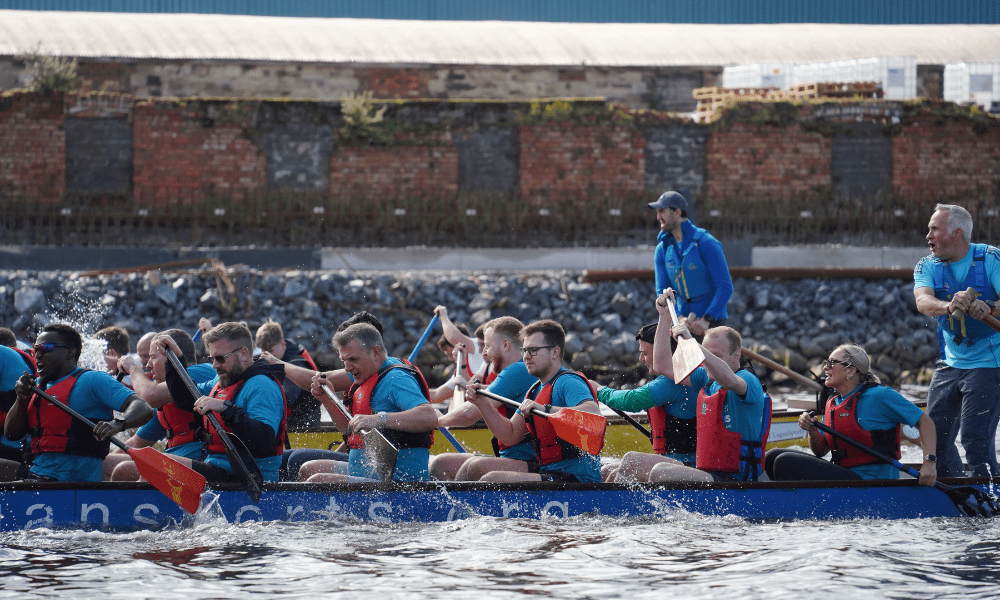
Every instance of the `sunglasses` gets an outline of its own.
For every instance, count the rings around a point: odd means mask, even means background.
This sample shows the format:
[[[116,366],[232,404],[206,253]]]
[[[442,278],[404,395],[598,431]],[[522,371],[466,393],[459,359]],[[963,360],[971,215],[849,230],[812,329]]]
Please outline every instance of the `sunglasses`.
[[[828,359],[823,362],[825,368],[832,369],[835,364],[843,365],[846,368],[852,366],[850,363],[844,361],[832,359]]]
[[[217,362],[221,364],[225,362],[229,356],[238,351],[244,348],[243,347],[239,347],[225,354],[221,355],[214,355],[210,357],[213,363]]]
[[[52,351],[58,348],[71,348],[70,346],[58,344],[48,343],[39,343],[32,347],[35,354],[42,353],[47,353]]]

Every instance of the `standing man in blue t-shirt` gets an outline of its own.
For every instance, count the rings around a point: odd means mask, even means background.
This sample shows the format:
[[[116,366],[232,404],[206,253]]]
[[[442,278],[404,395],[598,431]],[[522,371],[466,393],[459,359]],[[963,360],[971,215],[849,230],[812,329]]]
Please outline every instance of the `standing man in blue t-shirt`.
[[[981,320],[994,315],[1000,286],[1000,251],[988,244],[971,244],[973,223],[970,213],[960,206],[938,204],[929,221],[927,239],[932,255],[922,258],[914,269],[914,289],[917,310],[938,320],[939,343],[943,348],[943,357],[939,360],[928,391],[928,413],[937,428],[937,445],[936,454],[939,477],[966,476],[955,442],[960,431],[967,462],[973,476],[992,477],[1000,476],[995,447],[995,436],[1000,416],[1000,335]],[[927,455],[933,450],[924,448]]]
[[[661,229],[655,251],[655,278],[657,295],[669,287],[677,291],[676,310],[682,321],[686,322],[691,333],[700,338],[710,327],[724,324],[728,317],[727,304],[733,293],[733,285],[721,243],[704,229],[697,227],[688,220],[688,203],[684,196],[674,190],[662,194],[657,201],[647,204],[655,211]]]

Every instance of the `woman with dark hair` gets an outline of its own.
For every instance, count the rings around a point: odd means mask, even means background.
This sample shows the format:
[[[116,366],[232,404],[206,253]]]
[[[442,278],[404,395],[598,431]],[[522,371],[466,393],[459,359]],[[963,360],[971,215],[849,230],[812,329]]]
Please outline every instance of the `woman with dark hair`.
[[[916,426],[922,447],[932,452],[936,445],[935,425],[924,412],[891,388],[880,385],[878,377],[871,372],[870,358],[861,346],[849,343],[837,347],[825,362],[826,385],[839,394],[827,402],[822,421],[827,426],[887,455],[900,459],[900,433],[903,426]],[[895,479],[899,477],[898,469],[816,428],[814,424],[820,418],[804,412],[799,418],[799,426],[807,432],[810,448],[815,456],[791,449],[773,449],[765,456],[765,469],[771,480],[834,480]],[[933,485],[936,478],[936,457],[932,454],[925,454],[918,479],[922,485]],[[831,461],[821,459],[828,453],[832,453]]]

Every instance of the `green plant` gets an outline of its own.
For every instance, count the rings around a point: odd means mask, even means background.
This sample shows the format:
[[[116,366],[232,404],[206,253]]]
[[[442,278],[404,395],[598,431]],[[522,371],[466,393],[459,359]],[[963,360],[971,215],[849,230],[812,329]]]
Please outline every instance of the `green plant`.
[[[349,95],[342,99],[342,109],[343,124],[340,129],[341,140],[346,144],[364,147],[394,145],[396,141],[396,121],[385,117],[388,106],[384,105],[376,111],[371,90],[357,95]]]
[[[30,90],[42,92],[61,91],[67,92],[72,91],[79,78],[77,72],[77,60],[40,54],[40,46],[30,53],[16,58],[25,63],[25,71],[31,82]]]

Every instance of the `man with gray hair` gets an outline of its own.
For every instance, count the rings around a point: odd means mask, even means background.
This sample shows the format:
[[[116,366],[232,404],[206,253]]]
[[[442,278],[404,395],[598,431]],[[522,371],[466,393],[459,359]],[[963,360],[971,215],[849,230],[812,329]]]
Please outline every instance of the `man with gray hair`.
[[[429,481],[428,462],[433,430],[438,426],[438,414],[428,400],[429,392],[423,377],[415,367],[386,355],[382,336],[373,325],[358,322],[338,332],[332,340],[346,371],[354,380],[346,395],[346,404],[353,417],[349,421],[334,411],[330,413],[339,431],[344,432],[350,449],[347,475],[355,477],[377,478],[373,465],[364,460],[364,440],[359,431],[379,428],[398,450],[394,479],[401,481]],[[309,461],[300,468],[299,475],[314,473],[308,481],[340,481],[344,476],[335,472],[335,461]],[[322,400],[325,395],[321,385],[327,382],[323,374],[316,374],[311,392]]]
[[[1000,251],[988,244],[971,244],[973,221],[968,211],[956,205],[938,204],[929,222],[927,240],[932,255],[922,258],[914,269],[914,291],[917,309],[922,313],[937,318],[940,356],[929,387],[927,412],[937,428],[937,448],[924,448],[925,460],[937,461],[939,477],[966,476],[965,470],[955,444],[959,431],[966,454],[966,460],[973,476],[994,477],[1000,475],[995,446],[995,435],[1000,417],[1000,335],[982,321],[995,314],[1000,285]]]

